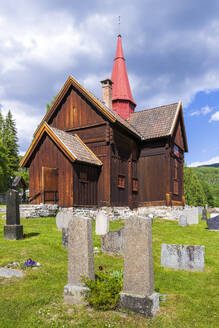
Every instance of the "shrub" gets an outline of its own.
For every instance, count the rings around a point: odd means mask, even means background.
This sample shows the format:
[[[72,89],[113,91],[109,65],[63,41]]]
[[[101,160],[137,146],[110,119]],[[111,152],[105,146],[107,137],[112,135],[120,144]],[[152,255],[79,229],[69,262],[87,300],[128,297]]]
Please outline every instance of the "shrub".
[[[118,306],[119,294],[122,289],[123,276],[123,272],[115,270],[110,273],[105,271],[101,266],[98,271],[95,275],[95,280],[90,280],[83,276],[82,281],[85,286],[89,288],[89,290],[85,292],[85,298],[89,305],[99,310],[112,310],[117,308]]]

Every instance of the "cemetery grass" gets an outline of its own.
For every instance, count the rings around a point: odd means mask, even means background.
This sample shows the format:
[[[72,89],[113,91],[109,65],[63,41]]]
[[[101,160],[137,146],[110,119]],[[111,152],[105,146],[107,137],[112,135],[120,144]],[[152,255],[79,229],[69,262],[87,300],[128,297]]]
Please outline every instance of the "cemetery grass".
[[[48,218],[21,220],[24,228],[24,232],[29,237],[18,241],[5,241],[3,235],[3,228],[5,221],[0,218],[0,267],[6,266],[9,262],[20,261],[30,257],[35,261],[40,262],[41,266],[37,269],[27,269],[23,278],[14,278],[8,279],[0,277],[0,328],[21,327],[74,327],[79,328],[88,327],[131,327],[172,327],[176,328],[180,327],[218,327],[219,283],[219,233],[206,231],[206,223],[202,221],[197,225],[186,227],[179,227],[177,222],[155,219],[153,225],[153,249],[154,257],[155,289],[162,294],[167,294],[166,302],[160,302],[160,310],[154,319],[147,319],[139,315],[129,314],[120,314],[115,311],[96,311],[91,308],[84,306],[79,307],[63,304],[63,288],[67,281],[67,251],[61,244],[61,232],[56,229],[55,218]],[[161,243],[204,245],[206,250],[205,272],[188,272],[165,269],[160,266],[160,257]],[[95,269],[101,265],[107,271],[122,269],[122,257],[99,253],[95,255]],[[111,222],[110,230],[118,229],[123,225],[123,221]],[[94,236],[94,247],[100,247],[100,236]]]

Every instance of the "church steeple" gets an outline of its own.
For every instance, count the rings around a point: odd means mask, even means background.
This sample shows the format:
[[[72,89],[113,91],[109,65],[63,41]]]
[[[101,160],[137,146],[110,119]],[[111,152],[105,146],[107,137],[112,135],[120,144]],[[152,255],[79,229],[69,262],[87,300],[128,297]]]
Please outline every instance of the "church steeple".
[[[122,44],[121,35],[118,35],[117,46],[112,73],[111,79],[113,83],[112,88],[112,106],[113,110],[117,112],[123,119],[129,118],[130,114],[134,112],[136,105],[133,99],[129,83],[123,51]]]

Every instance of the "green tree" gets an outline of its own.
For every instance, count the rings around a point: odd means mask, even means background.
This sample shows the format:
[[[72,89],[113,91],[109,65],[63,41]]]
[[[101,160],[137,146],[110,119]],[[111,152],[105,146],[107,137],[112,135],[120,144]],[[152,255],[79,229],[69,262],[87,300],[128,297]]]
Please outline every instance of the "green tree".
[[[186,204],[192,206],[201,206],[205,205],[207,201],[202,185],[199,180],[195,173],[194,174],[193,169],[185,166],[184,169],[184,192],[185,196]]]
[[[58,95],[57,93],[57,95],[53,97],[53,100],[49,103],[51,104],[46,104],[46,111],[48,112],[54,103]]]
[[[9,164],[6,147],[4,145],[1,136],[0,139],[0,192],[2,192],[6,191],[9,185]]]
[[[202,187],[204,191],[206,199],[208,205],[212,207],[215,206],[215,203],[212,191],[210,188],[210,187],[207,182],[206,182],[202,180],[200,180],[200,181],[202,185]]]
[[[3,143],[7,150],[7,154],[9,162],[8,166],[9,170],[9,174],[13,177],[16,170],[17,172],[19,164],[18,145],[17,129],[11,113],[9,109],[9,111],[4,122],[3,137]]]

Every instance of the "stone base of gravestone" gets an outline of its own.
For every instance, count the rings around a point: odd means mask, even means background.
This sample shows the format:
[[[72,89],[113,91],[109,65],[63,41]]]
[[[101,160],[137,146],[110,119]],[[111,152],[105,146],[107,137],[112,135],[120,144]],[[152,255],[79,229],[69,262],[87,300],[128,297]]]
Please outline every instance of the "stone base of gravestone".
[[[90,289],[86,287],[85,287],[68,284],[65,286],[64,287],[64,302],[71,304],[82,304],[86,305],[87,303],[84,298],[84,293]]]
[[[219,232],[219,215],[215,217],[213,217],[207,220],[208,229],[211,230],[218,230]]]
[[[161,249],[161,266],[168,268],[185,270],[186,271],[204,271],[205,259],[205,248],[204,246],[194,245],[184,245],[166,244],[162,244]]]
[[[124,228],[122,228],[120,229],[115,231],[109,232],[106,235],[102,236],[101,237],[101,248],[104,253],[108,253],[123,254],[124,242]]]
[[[121,292],[119,298],[119,306],[122,311],[123,307],[124,309],[129,310],[136,313],[139,313],[147,317],[153,317],[159,309],[159,293],[154,293],[150,296],[147,296],[135,295]]]
[[[181,215],[179,218],[179,224],[177,225],[184,227],[186,227],[188,225],[187,222],[187,217],[185,215]]]
[[[63,247],[68,248],[68,228],[62,228],[62,243]]]
[[[23,226],[21,225],[5,225],[4,228],[4,239],[9,240],[16,240],[23,239]]]

